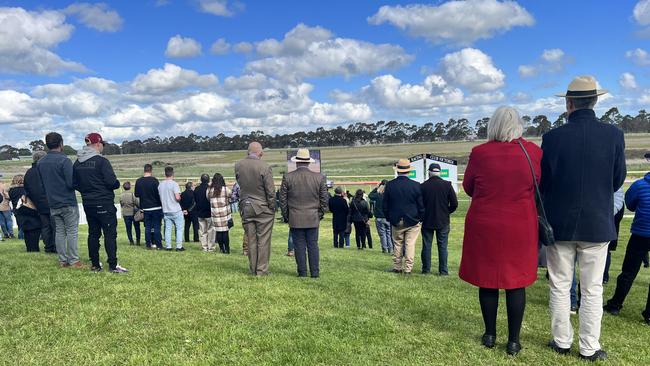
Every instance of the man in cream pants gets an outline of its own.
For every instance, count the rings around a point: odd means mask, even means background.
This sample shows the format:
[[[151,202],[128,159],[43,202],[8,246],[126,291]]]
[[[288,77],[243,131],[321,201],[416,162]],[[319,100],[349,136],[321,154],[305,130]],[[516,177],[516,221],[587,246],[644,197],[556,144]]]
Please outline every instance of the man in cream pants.
[[[613,195],[623,184],[626,173],[623,132],[613,125],[602,123],[597,119],[593,110],[599,95],[605,94],[606,90],[598,90],[595,78],[581,75],[572,81],[566,93],[558,96],[566,98],[568,123],[550,131],[543,136],[542,147],[543,151],[541,187],[545,209],[550,223],[554,229],[556,244],[547,248],[547,260],[550,288],[550,302],[552,337],[548,347],[561,354],[568,354],[573,341],[573,330],[570,320],[570,290],[576,262],[579,268],[582,300],[579,315],[579,348],[580,358],[590,361],[606,359],[607,353],[600,346],[603,292],[602,283],[607,254],[608,242],[617,238],[612,211]]]

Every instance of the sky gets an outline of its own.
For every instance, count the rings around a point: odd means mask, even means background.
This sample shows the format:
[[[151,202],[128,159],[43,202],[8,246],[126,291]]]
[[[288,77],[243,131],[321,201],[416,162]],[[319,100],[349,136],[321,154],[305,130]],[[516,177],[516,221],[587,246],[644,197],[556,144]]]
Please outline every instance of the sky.
[[[444,122],[451,118],[467,118],[473,121],[490,115],[500,105],[514,105],[522,115],[546,114],[553,121],[564,109],[564,100],[553,95],[565,91],[573,76],[592,75],[610,92],[596,105],[599,114],[615,105],[624,113],[634,114],[650,102],[650,0],[528,0],[514,1],[480,0],[419,2],[399,1],[155,0],[88,2],[49,0],[0,0],[0,143],[23,147],[51,131],[61,132],[67,145],[80,146],[87,132],[100,132],[107,140],[116,143],[155,136],[241,134],[257,130],[270,134],[328,128],[352,123],[395,120],[418,124]]]

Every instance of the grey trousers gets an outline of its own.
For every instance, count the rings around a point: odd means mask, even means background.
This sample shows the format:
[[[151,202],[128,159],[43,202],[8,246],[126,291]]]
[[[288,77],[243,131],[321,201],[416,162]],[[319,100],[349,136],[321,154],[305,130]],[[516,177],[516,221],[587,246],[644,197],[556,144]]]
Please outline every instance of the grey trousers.
[[[250,274],[259,276],[268,274],[269,262],[271,247],[271,243],[272,231],[275,217],[274,213],[263,213],[259,215],[252,214],[252,208],[244,207],[242,214],[242,222],[244,227],[244,231],[248,242],[248,253]]]
[[[61,263],[72,264],[79,262],[78,245],[78,235],[79,213],[78,206],[68,206],[60,208],[50,208],[50,214],[55,223],[55,242],[60,264]]]

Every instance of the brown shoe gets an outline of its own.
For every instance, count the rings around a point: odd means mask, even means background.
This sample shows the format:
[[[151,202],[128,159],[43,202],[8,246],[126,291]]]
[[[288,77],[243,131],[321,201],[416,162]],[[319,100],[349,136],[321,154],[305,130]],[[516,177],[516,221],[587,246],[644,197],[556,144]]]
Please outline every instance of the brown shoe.
[[[288,251],[286,255],[286,256],[291,257],[295,256],[294,255],[294,251]]]
[[[76,262],[68,266],[72,267],[70,268],[80,269],[84,268],[83,264],[79,261]]]
[[[64,262],[59,262],[60,269],[61,268],[67,268],[71,266],[68,263]]]

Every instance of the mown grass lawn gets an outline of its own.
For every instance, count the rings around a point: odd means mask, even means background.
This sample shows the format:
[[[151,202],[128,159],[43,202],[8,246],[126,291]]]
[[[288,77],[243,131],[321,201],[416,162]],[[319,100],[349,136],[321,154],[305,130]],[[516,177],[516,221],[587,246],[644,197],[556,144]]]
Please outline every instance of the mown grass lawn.
[[[480,347],[479,340],[483,330],[476,289],[457,278],[462,238],[463,220],[467,204],[463,202],[459,213],[454,215],[450,246],[450,277],[412,275],[407,277],[382,272],[390,266],[390,258],[377,249],[363,251],[332,248],[329,217],[323,222],[321,232],[321,279],[296,279],[294,259],[282,255],[286,252],[287,225],[275,225],[271,263],[272,277],[255,278],[247,275],[247,259],[241,255],[241,230],[238,224],[231,232],[233,255],[202,253],[196,243],[187,244],[188,251],[182,253],[149,251],[128,245],[121,227],[119,242],[119,262],[131,270],[129,274],[91,273],[87,270],[58,269],[55,255],[25,253],[23,244],[17,240],[0,243],[0,363],[10,365],[186,365],[246,364],[251,365],[413,365],[521,364],[532,365],[581,364],[576,355],[577,339],[571,356],[558,356],[545,347],[549,337],[548,286],[540,269],[538,282],[529,289],[526,313],[521,339],[524,349],[516,358],[508,357],[504,351],[507,335],[504,297],[499,312],[498,347],[491,350]],[[619,317],[604,316],[602,342],[613,364],[643,365],[650,361],[650,327],[642,324],[640,313],[646,300],[650,271],[643,268]],[[620,268],[631,220],[626,218],[623,223],[620,249],[615,253],[611,275],[615,278]],[[87,259],[85,227],[80,237],[82,258]],[[614,291],[614,279],[606,286],[606,298]],[[420,267],[418,242],[416,269]]]

